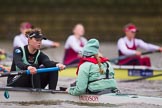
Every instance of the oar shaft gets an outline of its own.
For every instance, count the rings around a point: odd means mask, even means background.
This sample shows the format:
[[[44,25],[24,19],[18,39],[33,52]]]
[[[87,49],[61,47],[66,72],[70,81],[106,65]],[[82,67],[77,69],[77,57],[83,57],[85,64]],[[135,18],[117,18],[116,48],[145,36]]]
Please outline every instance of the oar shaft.
[[[0,77],[3,77],[16,75],[21,75],[26,73],[26,70],[23,70],[19,71],[15,71],[2,73],[1,72]]]
[[[148,76],[139,78],[130,80],[125,80],[120,82],[132,82],[144,80],[151,78],[153,78],[157,77],[162,76],[162,74],[156,74],[158,75]]]

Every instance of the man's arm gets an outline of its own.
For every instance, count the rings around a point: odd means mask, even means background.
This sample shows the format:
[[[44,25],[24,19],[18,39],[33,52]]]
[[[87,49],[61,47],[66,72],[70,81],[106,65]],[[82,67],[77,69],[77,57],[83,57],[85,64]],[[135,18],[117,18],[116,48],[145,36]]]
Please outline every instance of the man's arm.
[[[136,39],[136,42],[139,47],[148,51],[158,50],[160,47],[156,45],[144,42],[144,41],[140,39]]]
[[[55,42],[51,40],[42,40],[42,46],[45,47],[59,47],[60,45],[60,43],[59,42]]]
[[[62,64],[57,62],[51,61],[48,56],[41,52],[39,57],[38,58],[38,62],[41,66],[42,63],[45,67],[56,67],[56,66],[60,68],[62,71],[65,67],[66,66]]]
[[[51,66],[55,67],[58,62],[51,61],[48,56],[41,52],[38,58],[38,62],[41,66],[42,63],[45,67],[53,67]]]

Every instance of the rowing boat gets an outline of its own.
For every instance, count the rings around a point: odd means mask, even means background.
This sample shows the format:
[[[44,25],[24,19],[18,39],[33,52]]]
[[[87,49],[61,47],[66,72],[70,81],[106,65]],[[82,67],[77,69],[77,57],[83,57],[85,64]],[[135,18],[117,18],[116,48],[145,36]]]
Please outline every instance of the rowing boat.
[[[161,73],[162,75],[162,69],[158,68],[149,67],[145,66],[125,66],[113,65],[113,66],[115,73],[115,79],[120,80],[129,80],[136,79],[144,77],[149,77],[151,77],[147,79],[149,80],[162,80]],[[76,72],[77,68],[75,67],[69,67],[59,73],[59,76],[62,77],[76,77]],[[152,77],[150,76],[154,76],[155,75],[160,75],[156,77]]]
[[[40,89],[24,88],[6,87],[1,87],[0,90],[0,97],[1,95],[0,102],[6,103],[4,102],[43,102],[49,101],[51,102],[60,101],[64,101],[82,103],[91,103],[108,104],[116,104],[116,105],[132,103],[137,104],[145,103],[146,104],[162,105],[162,98],[160,97],[154,97],[140,96],[133,94],[118,94],[112,93],[100,95],[95,95],[87,94],[79,96],[73,96],[63,91],[56,91],[44,89]],[[4,95],[4,91],[8,91],[10,96],[7,100],[3,95]]]

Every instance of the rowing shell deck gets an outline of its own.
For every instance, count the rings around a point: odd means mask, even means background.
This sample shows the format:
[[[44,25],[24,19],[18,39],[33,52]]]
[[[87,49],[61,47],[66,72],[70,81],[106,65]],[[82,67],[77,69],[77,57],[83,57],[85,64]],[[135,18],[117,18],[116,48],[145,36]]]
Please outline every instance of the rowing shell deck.
[[[135,95],[121,94],[118,95],[113,93],[101,95],[88,95],[74,96],[70,95],[65,92],[59,91],[54,91],[42,89],[38,90],[34,89],[18,88],[8,87],[3,87],[5,88],[0,88],[0,97],[1,95],[0,102],[6,103],[4,102],[33,102],[50,101],[66,101],[82,103],[91,103],[108,104],[114,104],[118,105],[121,104],[134,103],[139,104],[143,103],[148,104],[161,105],[162,107],[162,98],[158,97],[151,97],[141,96]],[[10,96],[7,100],[4,96],[3,97],[5,89],[6,90],[9,92]]]
[[[121,66],[115,65],[113,66],[115,73],[115,79],[122,80],[130,80],[139,78],[152,76],[162,74],[162,69],[149,67],[145,66]],[[68,68],[67,68],[59,73],[59,76],[64,77],[76,77],[76,72],[77,68],[75,67],[70,67]],[[160,76],[156,77],[150,78],[147,80],[162,80],[162,77]]]

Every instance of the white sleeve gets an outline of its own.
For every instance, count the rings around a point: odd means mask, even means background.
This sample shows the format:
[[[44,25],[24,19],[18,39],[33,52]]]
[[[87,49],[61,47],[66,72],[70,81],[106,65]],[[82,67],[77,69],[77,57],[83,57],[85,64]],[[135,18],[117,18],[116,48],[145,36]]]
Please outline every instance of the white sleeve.
[[[117,46],[118,46],[118,50],[119,50],[125,55],[132,55],[136,53],[136,50],[134,50],[128,49],[123,39],[121,37],[118,41]]]
[[[140,39],[136,39],[135,42],[136,40],[137,45],[141,48],[149,51],[158,50],[160,47],[159,46],[148,43],[147,43]]]
[[[22,40],[21,41],[20,36],[15,36],[13,43],[13,47],[15,48],[16,47],[20,47],[24,46],[24,44]]]
[[[65,44],[65,48],[67,49],[71,47],[75,52],[79,52],[82,51],[83,48],[80,46],[80,42],[79,44],[78,42],[75,38],[74,36],[70,36],[67,40]]]
[[[46,39],[48,40],[42,40],[42,46],[46,47],[50,47],[54,45],[53,44],[54,42],[50,40]]]

